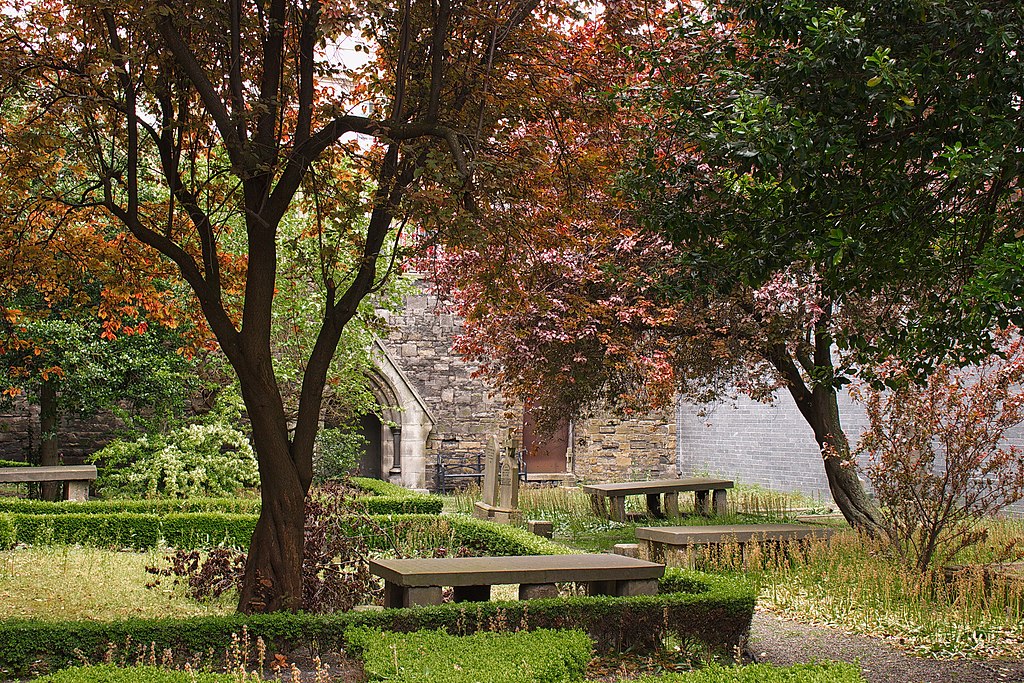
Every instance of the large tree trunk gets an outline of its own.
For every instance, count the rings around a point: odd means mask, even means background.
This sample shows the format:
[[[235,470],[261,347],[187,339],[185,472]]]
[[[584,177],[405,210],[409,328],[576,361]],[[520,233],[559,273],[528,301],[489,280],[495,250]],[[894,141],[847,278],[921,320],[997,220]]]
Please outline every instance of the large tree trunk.
[[[261,483],[261,513],[252,537],[238,609],[245,614],[283,610],[298,611],[302,606],[302,570],[304,539],[304,504],[311,479],[299,475],[302,468],[296,466],[288,439],[284,410],[279,403],[268,406],[264,400],[254,406],[250,391],[243,391],[252,426],[254,445],[258,457]]]
[[[40,444],[38,454],[38,461],[40,466],[55,466],[60,464],[59,459],[57,431],[59,419],[57,390],[53,382],[45,381],[40,388],[39,396],[40,408]],[[62,499],[62,482],[43,482],[40,487],[40,495],[43,500],[54,501]]]
[[[858,467],[850,449],[849,441],[840,423],[836,390],[830,386],[819,386],[814,389],[813,408],[814,419],[811,425],[823,457],[826,476],[833,499],[848,522],[855,528],[874,536],[879,528],[877,507],[868,496],[858,475]]]
[[[768,349],[765,356],[779,372],[802,415],[812,429],[824,461],[824,467],[832,497],[846,519],[854,528],[873,536],[879,531],[878,508],[868,496],[858,475],[858,469],[851,452],[849,442],[841,426],[836,389],[832,381],[816,381],[809,388],[800,369],[802,365],[810,377],[834,378],[835,370],[831,355],[832,341],[827,329],[828,317],[823,317],[814,331],[813,347],[799,355],[799,367],[797,357],[782,343]]]

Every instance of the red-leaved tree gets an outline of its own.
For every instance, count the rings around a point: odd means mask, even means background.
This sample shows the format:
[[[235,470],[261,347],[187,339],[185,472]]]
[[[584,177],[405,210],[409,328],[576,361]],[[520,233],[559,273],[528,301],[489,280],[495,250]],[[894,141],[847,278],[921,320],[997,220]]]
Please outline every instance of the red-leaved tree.
[[[870,425],[859,441],[857,451],[869,457],[866,472],[882,508],[883,530],[891,548],[906,562],[925,572],[933,562],[945,562],[961,549],[983,539],[987,533],[977,523],[1024,498],[1024,450],[1006,442],[1007,432],[1024,421],[1024,342],[1016,329],[997,334],[999,352],[964,370],[941,364],[923,386],[913,382],[903,366],[885,368],[889,383],[899,387],[885,392],[859,386],[854,392],[866,402]]]

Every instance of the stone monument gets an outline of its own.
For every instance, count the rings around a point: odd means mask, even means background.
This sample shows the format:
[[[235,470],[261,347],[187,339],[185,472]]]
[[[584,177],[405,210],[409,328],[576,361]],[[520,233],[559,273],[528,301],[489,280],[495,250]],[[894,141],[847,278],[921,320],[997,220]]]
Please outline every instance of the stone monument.
[[[482,492],[482,501],[475,502],[473,511],[474,517],[507,524],[520,521],[522,513],[518,509],[519,481],[519,463],[516,453],[515,443],[506,437],[503,448],[498,445],[498,441],[493,435],[489,438],[485,453]]]

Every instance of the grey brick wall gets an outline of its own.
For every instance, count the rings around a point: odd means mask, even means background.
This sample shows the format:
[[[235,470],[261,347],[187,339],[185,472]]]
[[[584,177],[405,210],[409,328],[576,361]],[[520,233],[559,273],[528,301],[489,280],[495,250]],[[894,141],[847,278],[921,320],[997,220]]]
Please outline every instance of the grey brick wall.
[[[774,404],[762,404],[744,397],[703,408],[682,404],[677,407],[677,462],[681,475],[704,474],[728,477],[747,484],[754,484],[781,491],[797,491],[827,501],[831,501],[820,453],[812,433],[788,394],[780,392]],[[841,422],[853,446],[868,423],[864,409],[843,392],[839,399]],[[1024,447],[1024,425],[1018,425],[1009,435],[1008,442]],[[1024,502],[1013,507],[1013,513],[1024,513]]]

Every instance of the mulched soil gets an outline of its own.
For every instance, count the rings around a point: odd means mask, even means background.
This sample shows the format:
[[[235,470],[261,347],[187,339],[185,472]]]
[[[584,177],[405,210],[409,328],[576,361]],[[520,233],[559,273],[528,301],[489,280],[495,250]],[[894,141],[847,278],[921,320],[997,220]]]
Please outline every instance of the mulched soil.
[[[940,660],[917,657],[903,651],[884,639],[847,633],[841,630],[784,620],[766,612],[756,612],[752,624],[750,641],[748,647],[752,660],[780,665],[827,660],[854,662],[861,666],[865,679],[870,683],[1024,683],[1024,661],[1002,660]]]

